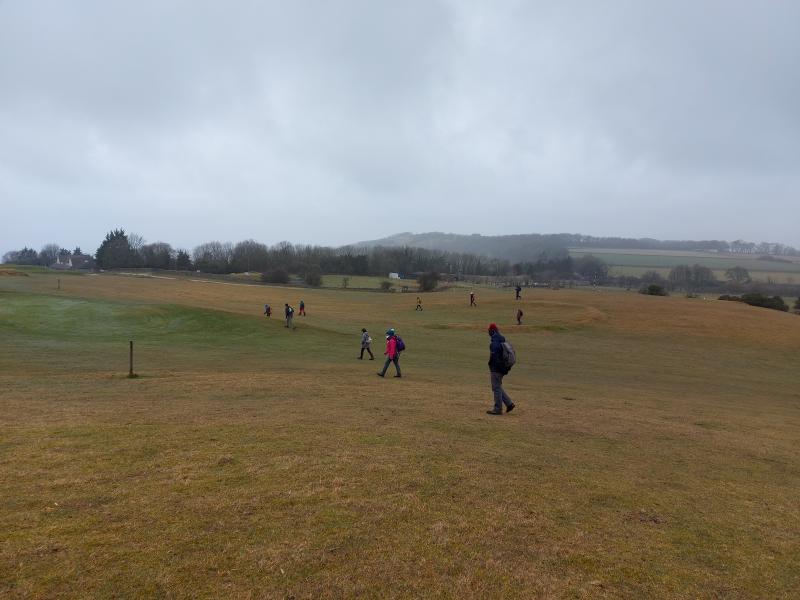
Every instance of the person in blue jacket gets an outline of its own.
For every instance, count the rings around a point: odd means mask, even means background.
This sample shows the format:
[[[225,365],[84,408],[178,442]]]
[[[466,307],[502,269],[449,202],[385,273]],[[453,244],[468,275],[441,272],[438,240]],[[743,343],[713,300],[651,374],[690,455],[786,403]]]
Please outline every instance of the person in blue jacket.
[[[499,332],[496,324],[491,323],[488,328],[488,333],[490,337],[490,357],[488,362],[490,373],[491,387],[494,398],[494,408],[487,411],[487,414],[494,415],[503,415],[502,406],[506,405],[506,413],[510,412],[515,408],[515,404],[503,389],[502,384],[503,378],[508,372],[503,359],[503,351],[502,344],[506,341],[503,335]]]

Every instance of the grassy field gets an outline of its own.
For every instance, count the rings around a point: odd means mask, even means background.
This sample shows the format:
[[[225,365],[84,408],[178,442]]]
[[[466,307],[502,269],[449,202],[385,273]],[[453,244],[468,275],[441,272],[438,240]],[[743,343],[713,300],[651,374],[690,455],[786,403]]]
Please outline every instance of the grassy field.
[[[414,312],[415,294],[299,289],[104,275],[63,278],[57,291],[55,274],[37,273],[0,278],[0,598],[110,597],[239,598],[389,597],[500,598],[796,598],[800,583],[800,382],[800,317],[736,303],[591,290],[526,290],[523,295],[524,326],[513,325],[513,292],[479,289],[477,309],[470,309],[463,290],[423,295],[424,312]],[[498,418],[484,414],[490,405],[485,324],[495,320],[517,349],[520,361],[505,381],[518,410]],[[409,346],[402,359],[404,379],[379,379],[374,373],[380,363],[356,360],[361,326],[369,327],[378,348],[386,326],[395,326]],[[278,307],[302,297],[309,312],[293,332],[260,314],[265,301]],[[137,379],[126,379],[128,341],[135,340]]]
[[[640,276],[648,270],[654,270],[666,276],[673,267],[682,264],[705,266],[713,270],[717,279],[725,281],[725,270],[738,266],[747,269],[753,279],[764,282],[771,281],[777,283],[800,283],[800,260],[796,257],[786,257],[781,260],[764,260],[756,256],[731,255],[703,252],[628,250],[572,248],[568,251],[575,259],[586,254],[591,254],[605,261],[610,267],[610,273],[615,276],[627,275],[632,276]]]

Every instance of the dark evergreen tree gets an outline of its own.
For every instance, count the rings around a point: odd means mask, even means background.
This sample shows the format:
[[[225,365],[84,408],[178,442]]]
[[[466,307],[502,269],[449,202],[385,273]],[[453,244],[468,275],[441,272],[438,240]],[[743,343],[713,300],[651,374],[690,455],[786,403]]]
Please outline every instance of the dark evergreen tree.
[[[123,229],[117,229],[108,233],[96,253],[96,260],[97,266],[104,269],[121,268],[137,266],[139,261],[137,253],[131,248],[127,235]]]

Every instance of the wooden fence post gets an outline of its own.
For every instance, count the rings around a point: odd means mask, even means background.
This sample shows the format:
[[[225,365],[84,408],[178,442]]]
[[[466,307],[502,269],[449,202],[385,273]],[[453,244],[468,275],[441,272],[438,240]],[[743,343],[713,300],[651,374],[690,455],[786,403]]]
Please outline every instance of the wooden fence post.
[[[134,361],[133,346],[134,344],[132,340],[129,343],[129,371],[128,378],[135,378],[138,376],[134,372]]]

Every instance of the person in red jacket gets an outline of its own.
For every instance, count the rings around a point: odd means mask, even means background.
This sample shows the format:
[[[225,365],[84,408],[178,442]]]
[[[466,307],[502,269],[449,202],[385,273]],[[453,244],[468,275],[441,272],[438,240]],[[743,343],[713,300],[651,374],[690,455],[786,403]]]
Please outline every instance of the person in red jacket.
[[[386,333],[387,338],[386,350],[384,353],[386,360],[382,370],[376,374],[381,377],[384,377],[389,365],[393,362],[396,369],[396,373],[395,377],[399,378],[402,377],[399,362],[399,352],[397,348],[397,340],[394,329],[389,329]]]

